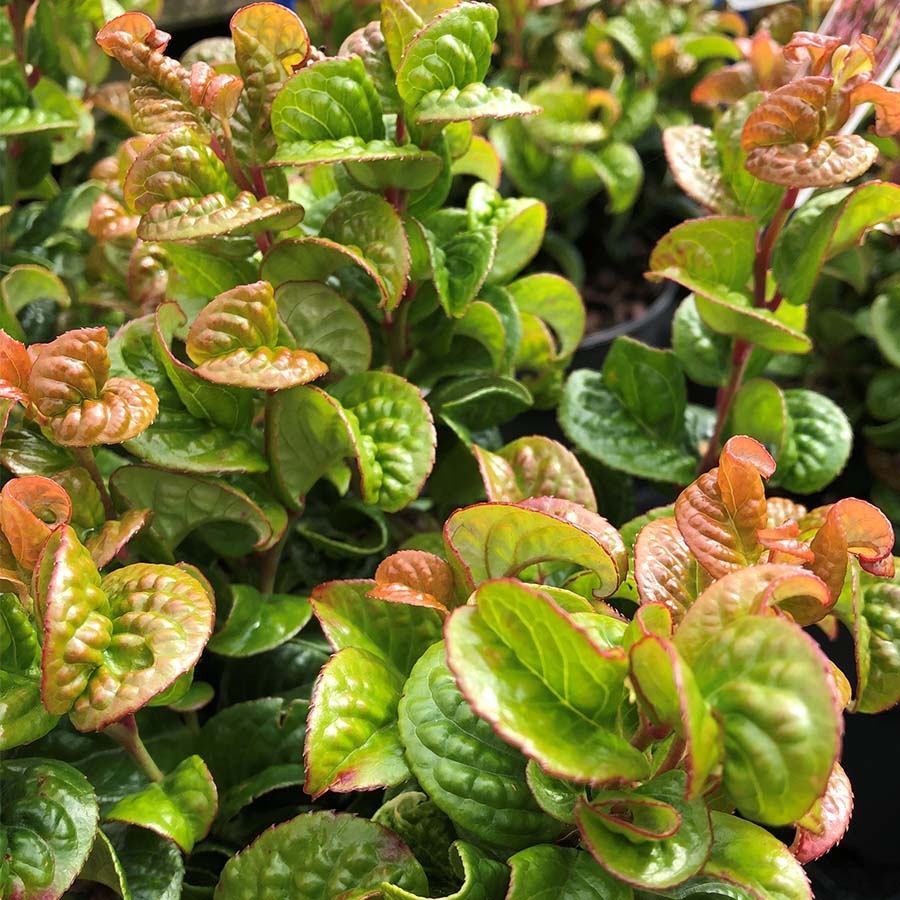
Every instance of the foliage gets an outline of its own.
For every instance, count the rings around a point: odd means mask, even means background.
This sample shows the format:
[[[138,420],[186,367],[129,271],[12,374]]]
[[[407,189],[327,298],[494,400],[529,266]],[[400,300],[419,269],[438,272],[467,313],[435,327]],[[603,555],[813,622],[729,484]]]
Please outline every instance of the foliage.
[[[809,61],[809,75],[784,66],[791,80],[768,93],[754,92],[733,103],[712,129],[696,125],[672,127],[664,133],[667,158],[680,187],[712,214],[679,224],[660,240],[650,258],[648,278],[674,280],[691,292],[675,314],[672,350],[657,350],[620,338],[600,372],[578,371],[570,377],[559,413],[564,430],[579,447],[614,467],[646,477],[683,484],[712,465],[723,441],[733,434],[750,433],[765,443],[779,464],[778,483],[795,494],[812,494],[829,484],[843,468],[850,454],[852,431],[846,416],[827,396],[805,388],[782,389],[763,372],[772,355],[808,353],[813,346],[806,326],[809,301],[823,268],[862,241],[869,230],[900,218],[900,191],[895,184],[873,180],[851,187],[843,185],[865,173],[877,159],[877,145],[863,137],[840,130],[857,104],[875,103],[878,133],[889,134],[897,128],[898,92],[872,82],[874,40],[864,36],[850,46],[837,39],[799,31],[783,50],[786,63]],[[687,379],[717,389],[715,411],[688,402]],[[794,211],[800,189],[825,188],[812,199]]]

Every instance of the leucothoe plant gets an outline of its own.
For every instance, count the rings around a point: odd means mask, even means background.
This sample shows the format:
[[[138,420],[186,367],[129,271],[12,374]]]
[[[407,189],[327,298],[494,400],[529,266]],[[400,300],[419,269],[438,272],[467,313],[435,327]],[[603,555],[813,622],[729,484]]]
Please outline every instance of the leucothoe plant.
[[[774,473],[773,457],[755,440],[738,435],[727,442],[718,465],[685,488],[672,508],[656,510],[617,533],[606,520],[572,500],[546,496],[465,507],[449,516],[436,552],[403,549],[382,561],[373,578],[327,582],[312,592],[313,609],[335,653],[321,670],[312,698],[305,745],[308,794],[385,791],[372,823],[312,811],[279,825],[224,866],[216,897],[239,898],[247,888],[289,891],[290,873],[275,861],[292,854],[297,866],[351,878],[342,856],[353,846],[356,884],[394,899],[471,894],[518,900],[547,893],[565,900],[590,894],[620,898],[727,896],[811,898],[801,864],[824,854],[843,834],[849,821],[853,795],[840,763],[842,711],[876,712],[900,701],[895,634],[890,627],[900,612],[890,524],[874,506],[852,498],[810,511],[784,499],[766,499],[763,481]],[[803,629],[815,623],[832,632],[841,623],[853,633],[859,663],[855,688]],[[385,862],[386,828],[403,838],[408,848]],[[796,828],[790,849],[756,823]]]
[[[674,280],[691,292],[675,314],[672,350],[654,350],[624,338],[615,344],[600,373],[579,371],[569,379],[561,409],[561,424],[578,446],[612,466],[648,478],[684,484],[713,464],[723,442],[732,433],[751,433],[764,442],[779,463],[778,484],[797,494],[810,494],[828,485],[847,463],[853,435],[845,414],[824,395],[802,388],[783,389],[764,372],[775,355],[808,353],[813,344],[806,330],[808,303],[823,267],[863,240],[868,230],[900,218],[900,187],[879,180],[844,186],[867,172],[878,156],[877,146],[862,136],[840,131],[857,104],[874,103],[878,134],[893,134],[900,126],[898,92],[873,82],[874,41],[865,35],[850,46],[835,38],[800,32],[783,48],[787,62],[808,62],[809,74],[799,75],[797,67],[784,69],[788,82],[769,93],[753,92],[734,103],[711,129],[696,124],[666,129],[664,140],[670,167],[681,188],[712,214],[677,225],[656,245],[649,262],[648,278]],[[687,379],[718,389],[714,411],[687,402]],[[796,210],[798,194],[807,187],[821,190]]]

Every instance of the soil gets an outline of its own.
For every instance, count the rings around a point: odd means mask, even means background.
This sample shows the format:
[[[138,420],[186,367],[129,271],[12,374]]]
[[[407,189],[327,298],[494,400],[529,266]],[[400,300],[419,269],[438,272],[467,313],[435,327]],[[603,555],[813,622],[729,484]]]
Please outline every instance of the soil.
[[[586,334],[610,328],[641,317],[659,293],[659,286],[646,280],[640,275],[618,272],[611,269],[602,269],[593,273],[588,283],[583,287],[582,294],[586,308]]]

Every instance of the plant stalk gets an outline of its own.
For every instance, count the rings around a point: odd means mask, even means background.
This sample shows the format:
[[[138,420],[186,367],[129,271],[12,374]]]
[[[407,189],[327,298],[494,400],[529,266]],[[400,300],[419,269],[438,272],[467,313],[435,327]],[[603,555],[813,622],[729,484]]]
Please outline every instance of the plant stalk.
[[[127,716],[119,722],[105,727],[104,732],[126,750],[149,780],[153,782],[159,782],[164,778],[164,774],[151,757],[140,737],[136,721],[133,714]]]
[[[113,520],[117,518],[117,512],[111,496],[102,475],[99,470],[92,447],[76,447],[72,449],[79,465],[83,467],[89,474],[100,494],[106,520]]]
[[[706,450],[698,466],[698,475],[706,472],[717,465],[721,447],[721,438],[736,394],[743,382],[745,372],[753,346],[750,342],[735,338],[732,352],[729,382],[718,390],[716,402],[716,420],[713,433]]]

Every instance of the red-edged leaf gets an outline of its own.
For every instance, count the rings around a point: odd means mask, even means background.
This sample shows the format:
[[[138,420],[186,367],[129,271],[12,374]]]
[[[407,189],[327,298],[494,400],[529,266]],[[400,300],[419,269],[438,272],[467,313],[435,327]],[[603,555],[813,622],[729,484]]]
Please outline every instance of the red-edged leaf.
[[[25,475],[9,481],[0,492],[0,528],[20,566],[27,571],[34,569],[43,546],[53,529],[70,521],[72,514],[71,501],[66,491],[54,481],[43,476]]]
[[[225,73],[218,73],[205,61],[197,61],[192,66],[190,72],[190,97],[193,104],[205,109],[216,118],[222,120],[229,120],[236,111],[244,85],[242,79],[237,76]]]
[[[795,837],[790,849],[799,862],[803,864],[819,858],[837,844],[843,837],[849,825],[853,808],[853,793],[849,779],[839,763],[836,763],[827,784],[825,794],[798,826]]]
[[[820,76],[809,76],[792,82],[773,91],[750,113],[743,127],[741,142],[743,149],[748,152],[758,149],[776,146],[787,146],[800,143],[809,147],[822,137],[823,117],[832,93],[833,79]]]
[[[757,534],[759,542],[768,552],[767,562],[800,564],[813,561],[815,555],[806,542],[801,539],[799,526],[795,519],[789,519],[774,527],[762,529]]]
[[[401,550],[388,557],[380,563],[375,573],[376,586],[370,594],[398,602],[402,593],[395,591],[387,597],[382,589],[386,587],[396,588],[401,586],[411,591],[402,602],[412,602],[416,596],[421,598],[420,602],[428,603],[429,599],[447,610],[459,604],[451,568],[445,560],[431,553],[415,550]]]
[[[675,517],[686,544],[702,565],[713,577],[720,577],[728,572],[756,563],[764,550],[757,537],[757,532],[767,524],[767,508],[762,477],[768,478],[774,470],[774,460],[760,443],[746,436],[735,436],[727,442],[721,454],[719,466],[706,473],[682,491],[675,503]]]
[[[674,517],[663,517],[647,523],[639,533],[634,546],[634,572],[641,603],[663,603],[671,612],[676,622],[680,620],[685,611],[702,591],[709,585],[711,578],[685,543]]]
[[[799,522],[807,513],[807,508],[787,498],[781,497],[767,498],[767,528],[775,528],[781,525],[788,519],[794,519]]]
[[[152,511],[147,509],[126,511],[120,519],[107,521],[87,539],[85,545],[89,551],[96,567],[101,569],[108,565],[133,537],[148,524],[152,516]]]
[[[763,180],[790,187],[813,188],[837,186],[860,176],[872,166],[878,155],[878,148],[860,135],[842,135],[827,136],[811,147],[801,143],[756,148],[748,152],[745,167],[752,174]]]
[[[0,396],[9,399],[27,404],[27,388],[32,362],[27,349],[24,344],[14,339],[0,328]]]
[[[876,116],[876,133],[881,136],[890,136],[900,132],[900,91],[871,82],[864,82],[853,89],[849,98],[853,104],[868,102],[875,106]]]
[[[835,602],[842,591],[850,554],[857,557],[863,569],[877,575],[893,575],[893,560],[890,554],[894,544],[894,534],[890,522],[878,508],[865,501],[854,498],[845,498],[827,509],[824,521],[810,544],[810,548],[816,556],[810,567],[827,585]]]

